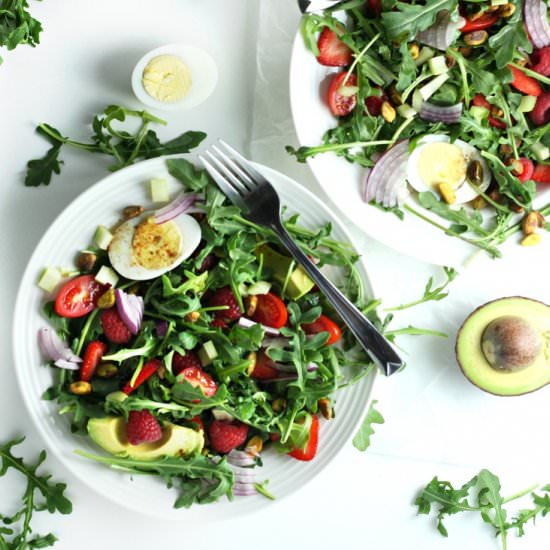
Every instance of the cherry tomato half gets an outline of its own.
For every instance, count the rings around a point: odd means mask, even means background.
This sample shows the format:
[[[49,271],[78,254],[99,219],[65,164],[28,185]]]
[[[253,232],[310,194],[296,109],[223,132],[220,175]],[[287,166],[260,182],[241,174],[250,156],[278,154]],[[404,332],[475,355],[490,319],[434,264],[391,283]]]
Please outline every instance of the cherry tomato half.
[[[276,378],[278,375],[278,370],[273,367],[273,360],[268,356],[264,350],[260,350],[257,354],[256,358],[256,362],[253,370],[250,376],[253,378],[263,380]]]
[[[76,318],[84,316],[89,313],[95,308],[97,298],[105,291],[105,287],[99,284],[95,279],[93,275],[82,275],[67,282],[60,290],[55,301],[55,310],[58,315],[69,318]]]
[[[257,305],[253,315],[252,316],[252,320],[267,326],[275,328],[281,328],[286,324],[288,317],[288,313],[284,302],[276,295],[270,292],[266,294],[257,295]]]
[[[329,107],[332,113],[337,116],[346,116],[352,112],[356,104],[356,94],[349,95],[342,95],[341,92],[342,85],[348,73],[344,71],[339,73],[334,76],[329,86],[327,97]],[[352,73],[347,80],[345,86],[349,87],[357,85],[357,79],[356,75]]]
[[[317,320],[311,323],[302,325],[303,330],[308,334],[316,334],[322,332],[329,332],[329,338],[326,343],[328,345],[335,343],[341,338],[341,329],[337,324],[325,315],[321,314]]]
[[[307,443],[304,449],[295,449],[288,454],[294,458],[303,461],[309,461],[313,459],[317,451],[318,445],[319,423],[317,416],[313,415],[309,434],[309,438]]]

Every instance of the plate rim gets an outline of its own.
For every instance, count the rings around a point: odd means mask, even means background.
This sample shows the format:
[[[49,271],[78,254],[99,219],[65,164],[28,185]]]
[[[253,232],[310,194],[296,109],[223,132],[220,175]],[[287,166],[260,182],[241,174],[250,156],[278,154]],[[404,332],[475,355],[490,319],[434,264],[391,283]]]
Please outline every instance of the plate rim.
[[[99,179],[88,187],[85,191],[73,199],[57,214],[36,244],[23,270],[16,295],[11,340],[17,386],[22,397],[26,411],[45,446],[75,478],[93,490],[95,494],[124,509],[140,513],[146,516],[171,520],[180,520],[185,518],[185,511],[167,514],[162,511],[143,510],[137,503],[127,502],[122,503],[113,495],[106,493],[90,481],[78,467],[76,455],[67,456],[66,452],[56,446],[43,429],[39,418],[31,403],[33,397],[55,412],[59,411],[56,404],[44,401],[41,396],[31,396],[24,388],[24,365],[16,352],[20,344],[18,340],[17,329],[23,315],[21,303],[33,282],[35,258],[55,225],[77,204],[85,201],[90,194],[94,193],[95,188],[113,179],[119,178],[121,174],[131,174],[153,166],[162,167],[167,173],[165,161],[169,159],[196,157],[198,153],[194,153],[167,155],[142,161]],[[265,165],[253,162],[256,168],[277,174],[286,185],[295,186],[324,213],[328,215],[356,251],[357,243],[338,214],[326,205],[308,189],[289,176]],[[349,435],[334,455],[309,476],[301,486],[303,488],[325,470],[350,442],[362,422],[367,411],[374,399],[374,387],[379,374],[377,367],[364,379],[369,381],[368,394],[356,417]],[[360,254],[359,261],[362,269],[361,278],[367,286],[370,293],[375,294],[371,279],[368,272],[364,256]],[[255,512],[263,508],[259,506],[252,510],[237,511],[237,507],[231,508],[224,518],[236,517],[236,513],[241,515]],[[272,506],[295,494],[300,490],[289,492],[266,504]],[[224,519],[213,515],[208,518],[205,514],[202,518],[193,517],[194,521],[211,521]],[[171,498],[170,491],[166,489],[167,498]]]

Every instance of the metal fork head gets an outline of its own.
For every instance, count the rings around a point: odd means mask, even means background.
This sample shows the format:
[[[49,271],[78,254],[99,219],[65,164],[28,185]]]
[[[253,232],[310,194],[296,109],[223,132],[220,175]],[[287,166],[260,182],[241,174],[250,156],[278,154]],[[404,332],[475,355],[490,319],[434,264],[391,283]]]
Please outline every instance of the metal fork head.
[[[205,152],[204,156],[199,155],[199,158],[212,178],[224,194],[237,206],[243,211],[243,215],[255,223],[270,226],[280,222],[280,202],[277,193],[271,184],[254,166],[232,147],[220,139],[219,143],[221,147],[213,146]]]

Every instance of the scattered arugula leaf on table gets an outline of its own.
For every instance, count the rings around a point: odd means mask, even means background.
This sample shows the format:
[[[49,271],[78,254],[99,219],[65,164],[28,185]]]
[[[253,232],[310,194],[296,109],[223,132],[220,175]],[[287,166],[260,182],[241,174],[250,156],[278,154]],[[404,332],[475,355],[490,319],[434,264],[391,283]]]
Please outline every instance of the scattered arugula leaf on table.
[[[13,50],[20,45],[26,44],[34,47],[40,42],[40,34],[43,30],[40,22],[33,17],[28,10],[29,6],[27,0],[0,0],[0,47],[5,47],[9,50]],[[0,56],[0,65],[3,59]]]
[[[373,400],[370,405],[367,413],[358,431],[352,441],[353,445],[360,451],[364,451],[369,447],[371,442],[370,438],[375,432],[373,428],[373,424],[383,424],[385,421],[382,415],[375,407],[378,402],[377,400]]]
[[[116,105],[109,105],[104,109],[103,113],[94,117],[91,125],[94,132],[90,142],[77,141],[64,136],[61,132],[49,124],[40,123],[35,130],[51,143],[51,147],[43,157],[28,161],[24,185],[33,187],[44,185],[49,185],[54,174],[59,174],[63,163],[59,156],[64,145],[94,153],[100,153],[114,157],[115,162],[110,167],[111,172],[127,166],[140,159],[147,159],[169,154],[186,153],[200,144],[206,136],[204,132],[188,131],[168,141],[161,143],[155,131],[149,128],[152,123],[166,125],[166,121],[155,116],[144,110],[139,111]],[[141,125],[133,134],[119,125],[135,118]]]
[[[35,548],[43,548],[51,546],[56,542],[57,538],[51,533],[44,535],[36,535],[32,538],[31,522],[34,512],[46,510],[51,513],[71,514],[72,510],[72,504],[65,495],[66,484],[51,482],[51,476],[36,472],[46,459],[46,451],[41,452],[37,461],[33,464],[26,462],[13,454],[13,448],[23,442],[24,438],[20,437],[0,445],[0,477],[5,476],[10,469],[17,471],[26,478],[27,485],[21,498],[22,504],[20,509],[12,515],[6,515],[0,514],[0,549],[5,550],[23,550]]]
[[[550,513],[550,484],[542,487],[543,494],[534,493],[538,486],[530,487],[507,498],[502,497],[500,479],[487,469],[482,469],[479,473],[459,488],[455,489],[450,481],[443,481],[435,477],[421,491],[415,501],[419,514],[430,514],[433,508],[437,513],[437,520],[436,527],[442,536],[448,537],[448,532],[444,522],[449,516],[462,512],[479,512],[483,520],[494,528],[495,535],[500,537],[502,550],[506,550],[508,533],[514,529],[521,538],[525,533],[525,525],[539,515],[543,517]],[[503,505],[521,498],[530,494],[534,507],[526,509],[522,509],[508,521],[508,513]]]

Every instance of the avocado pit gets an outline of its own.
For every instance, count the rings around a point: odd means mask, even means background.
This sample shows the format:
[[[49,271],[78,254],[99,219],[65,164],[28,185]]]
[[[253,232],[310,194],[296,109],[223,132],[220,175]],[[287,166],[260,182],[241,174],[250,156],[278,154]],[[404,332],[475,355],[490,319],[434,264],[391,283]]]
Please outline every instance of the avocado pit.
[[[543,344],[541,336],[536,331],[527,319],[513,315],[507,315],[496,318],[489,323],[482,334],[481,347],[484,355],[491,367],[498,370],[513,371],[520,370],[532,365],[541,352]]]

